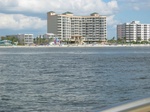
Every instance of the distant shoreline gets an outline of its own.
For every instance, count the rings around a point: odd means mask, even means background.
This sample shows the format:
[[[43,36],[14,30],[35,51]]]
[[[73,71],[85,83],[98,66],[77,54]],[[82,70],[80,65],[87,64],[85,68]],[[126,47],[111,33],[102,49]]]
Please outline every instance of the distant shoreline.
[[[133,45],[134,44],[128,45],[119,45],[121,44],[117,45],[93,45],[89,44],[91,45],[64,45],[58,46],[60,45],[55,45],[45,46],[47,45],[43,46],[45,45],[41,46],[0,46],[0,48],[55,48],[55,47],[60,48],[64,48],[67,47],[65,48],[70,47],[150,47],[150,44],[147,44],[143,45],[145,44],[141,44]]]

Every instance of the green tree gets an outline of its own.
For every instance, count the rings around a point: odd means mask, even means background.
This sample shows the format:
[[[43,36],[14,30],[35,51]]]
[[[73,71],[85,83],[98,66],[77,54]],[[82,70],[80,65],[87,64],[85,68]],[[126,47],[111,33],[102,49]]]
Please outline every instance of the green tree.
[[[3,36],[2,35],[1,40],[5,40],[7,38]]]
[[[117,39],[116,41],[114,36],[113,38],[107,41],[107,42],[111,44],[116,43],[117,43]]]
[[[123,43],[123,39],[122,38],[118,38],[117,41],[118,44],[122,44]]]
[[[54,40],[55,39],[51,37],[49,40],[49,42],[53,42]]]
[[[137,43],[140,43],[141,41],[141,37],[137,37]]]
[[[126,43],[126,37],[123,37],[123,43]]]

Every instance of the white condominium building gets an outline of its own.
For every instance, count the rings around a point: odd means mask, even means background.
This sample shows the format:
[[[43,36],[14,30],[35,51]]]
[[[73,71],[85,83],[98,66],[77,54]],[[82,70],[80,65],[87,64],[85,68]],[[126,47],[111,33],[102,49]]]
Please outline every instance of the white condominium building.
[[[19,43],[22,44],[28,45],[33,44],[33,40],[34,38],[33,34],[18,34],[14,35],[6,35],[6,37],[14,37],[18,38]]]
[[[83,39],[88,42],[105,41],[107,37],[106,36],[106,16],[101,16],[97,13],[93,13],[89,16],[74,16],[71,12],[67,12],[62,14],[56,14],[55,12],[51,11],[47,13],[47,32],[49,33],[53,33],[59,36],[60,38],[65,39],[79,39],[77,40]]]
[[[150,24],[142,24],[138,21],[133,21],[130,23],[126,23],[118,25],[117,26],[117,38],[120,39],[126,38],[126,42],[139,41],[150,41]]]
[[[33,34],[17,34],[17,38],[18,38],[20,43],[27,45],[33,44],[33,38],[34,40]]]

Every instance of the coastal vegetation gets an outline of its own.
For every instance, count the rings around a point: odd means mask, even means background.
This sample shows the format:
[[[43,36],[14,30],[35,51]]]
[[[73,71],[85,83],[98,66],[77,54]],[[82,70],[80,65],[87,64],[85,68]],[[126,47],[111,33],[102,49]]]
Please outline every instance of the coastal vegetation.
[[[117,38],[113,37],[110,39],[105,39],[105,42],[104,42],[100,40],[97,42],[92,43],[92,42],[89,44],[99,44],[114,45],[129,45],[134,44],[132,45],[137,44],[150,44],[150,39],[147,41],[141,41],[141,38],[137,38],[137,41],[133,41],[127,42],[126,37],[115,39]],[[33,45],[50,45],[50,43],[54,43],[55,38],[47,38],[37,37],[33,39]],[[11,44],[14,45],[19,45],[23,46],[25,45],[24,43],[24,39],[23,39],[20,41],[17,37],[13,36],[3,36],[2,35],[1,40],[7,40],[11,41]],[[66,44],[70,45],[68,44],[80,44],[79,42],[75,40],[75,42],[74,42],[69,39],[59,39],[60,41],[60,43]],[[85,43],[84,41],[83,43]],[[87,42],[86,44],[88,44]],[[32,45],[31,43],[30,45]]]
[[[109,44],[150,44],[150,40],[148,41],[141,41],[141,38],[138,38],[137,41],[133,41],[127,42],[126,37],[121,38],[123,39],[118,38],[120,39],[115,39],[115,37],[111,38],[113,39],[107,40],[108,45]]]
[[[54,41],[54,38],[45,38],[38,37],[34,38],[33,42],[35,43],[33,44],[40,45],[45,45],[49,44],[49,43]]]
[[[11,41],[13,45],[19,44],[17,43],[19,42],[18,38],[17,38],[13,36],[5,36],[7,37],[2,36],[1,39],[2,40],[7,40]]]

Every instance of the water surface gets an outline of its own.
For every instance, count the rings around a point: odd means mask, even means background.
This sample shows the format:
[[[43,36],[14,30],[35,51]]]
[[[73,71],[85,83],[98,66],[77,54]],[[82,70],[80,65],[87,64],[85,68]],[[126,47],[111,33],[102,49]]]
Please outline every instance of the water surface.
[[[150,47],[140,47],[100,48],[73,48],[67,47],[69,48],[1,48],[0,51],[0,111],[9,112],[84,112],[95,111],[108,106],[128,101],[145,96],[150,95],[150,52]]]

